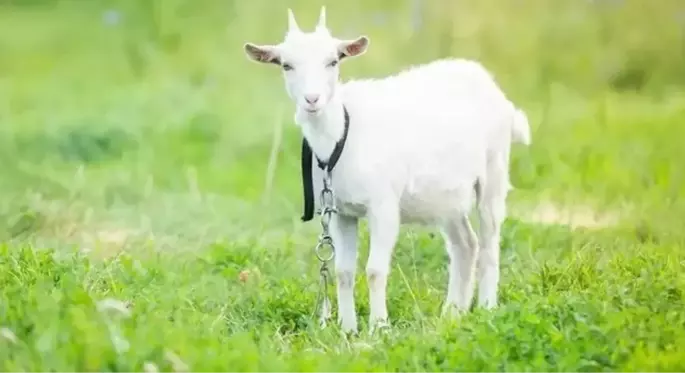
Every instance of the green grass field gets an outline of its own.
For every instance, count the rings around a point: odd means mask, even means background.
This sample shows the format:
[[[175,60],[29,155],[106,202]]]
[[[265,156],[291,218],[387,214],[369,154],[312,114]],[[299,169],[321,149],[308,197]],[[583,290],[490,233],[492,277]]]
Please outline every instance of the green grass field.
[[[685,8],[679,0],[586,2],[566,0],[423,2],[423,23],[413,31],[413,1],[327,2],[330,28],[343,38],[367,34],[372,42],[366,55],[342,66],[344,78],[390,74],[406,66],[449,55],[477,59],[490,69],[510,97],[528,113],[534,135],[531,148],[516,147],[511,161],[513,190],[503,234],[500,306],[492,311],[475,310],[453,322],[438,317],[446,291],[447,257],[440,238],[419,227],[404,226],[395,254],[387,293],[392,327],[386,334],[367,335],[368,299],[363,270],[355,284],[361,335],[345,340],[333,326],[320,331],[311,317],[318,289],[318,264],[313,251],[320,225],[300,223],[299,135],[278,69],[251,64],[242,53],[243,42],[278,43],[286,27],[286,6],[293,8],[303,29],[314,26],[320,3],[312,1],[226,0],[0,1],[0,370],[5,371],[504,371],[685,371],[685,92]],[[362,229],[360,267],[369,252],[366,227]]]

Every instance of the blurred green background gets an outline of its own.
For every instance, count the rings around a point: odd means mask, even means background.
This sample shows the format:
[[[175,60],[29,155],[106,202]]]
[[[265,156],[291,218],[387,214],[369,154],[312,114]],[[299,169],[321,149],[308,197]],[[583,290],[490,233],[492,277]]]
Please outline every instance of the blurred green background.
[[[274,43],[281,41],[287,25],[286,8],[292,7],[303,29],[314,27],[320,6],[327,4],[329,25],[336,36],[353,37],[363,33],[372,38],[370,53],[343,66],[343,79],[390,74],[410,65],[448,56],[475,58],[491,70],[509,97],[528,113],[533,131],[534,147],[513,153],[512,178],[518,190],[513,200],[582,200],[588,203],[623,204],[653,190],[653,201],[675,201],[682,191],[682,170],[677,163],[683,131],[675,119],[683,112],[683,85],[685,81],[685,5],[678,0],[582,1],[561,0],[479,1],[412,0],[400,1],[294,2],[204,0],[88,1],[25,0],[3,1],[0,7],[0,103],[3,210],[5,216],[29,209],[47,219],[46,203],[62,201],[75,210],[82,203],[103,219],[129,219],[173,208],[175,213],[164,217],[167,230],[189,229],[185,215],[213,212],[221,217],[217,232],[239,225],[295,223],[300,209],[298,158],[299,134],[292,122],[293,107],[287,100],[279,71],[249,63],[242,52],[243,42]],[[74,211],[74,220],[82,220],[83,211]],[[4,225],[11,224],[17,216],[7,216]],[[263,213],[254,213],[257,203]]]
[[[384,76],[412,65],[450,56],[476,59],[492,72],[508,96],[528,114],[532,129],[532,146],[513,148],[510,216],[503,234],[503,312],[471,319],[472,328],[450,343],[481,341],[482,361],[464,346],[450,358],[472,369],[529,369],[535,351],[549,353],[535,362],[537,369],[682,368],[682,352],[662,353],[663,345],[683,346],[682,323],[682,222],[685,217],[685,3],[681,0],[350,0],[346,1],[204,0],[0,0],[0,241],[0,290],[0,321],[35,347],[0,352],[6,369],[141,369],[144,361],[162,354],[159,346],[171,346],[197,369],[226,369],[225,361],[239,364],[245,356],[296,350],[303,359],[277,365],[235,365],[233,369],[348,369],[376,369],[380,366],[435,370],[441,366],[406,362],[402,343],[429,356],[445,352],[425,341],[442,342],[416,310],[435,316],[445,288],[444,251],[438,241],[405,230],[400,240],[396,263],[413,276],[406,282],[394,268],[389,293],[390,313],[404,329],[399,347],[383,356],[365,355],[367,360],[332,360],[306,351],[320,340],[305,334],[284,337],[270,346],[234,334],[264,329],[263,342],[284,325],[297,332],[300,318],[312,304],[317,273],[311,250],[319,224],[302,224],[299,160],[300,135],[278,68],[250,63],[243,53],[244,42],[278,43],[287,28],[286,9],[291,6],[302,29],[313,29],[321,6],[326,4],[330,29],[339,38],[368,35],[372,41],[367,54],[341,66],[343,79]],[[92,302],[105,296],[136,299],[138,318],[125,329],[135,348],[123,358],[107,344],[93,344],[105,329],[92,317]],[[57,256],[72,249],[112,260],[101,265],[79,260],[59,265],[22,248],[55,250]],[[234,279],[244,267],[265,274],[262,284],[248,291]],[[70,351],[56,335],[39,338],[39,332],[57,326],[76,343]],[[600,338],[582,326],[595,324],[605,338],[590,347],[572,341]],[[149,251],[160,254],[140,263],[121,258]],[[623,293],[626,311],[607,297]],[[573,220],[580,232],[555,227]],[[364,286],[360,286],[359,307],[366,308]],[[556,332],[542,331],[545,322],[554,323]],[[664,328],[673,328],[669,337],[657,337]],[[549,281],[564,289],[554,296]],[[577,208],[589,216],[569,218]],[[52,284],[57,272],[68,282]],[[56,349],[39,350],[51,340]],[[206,358],[208,350],[223,358]],[[513,340],[506,330],[518,330]],[[334,336],[324,340],[335,347]],[[499,335],[487,325],[498,325]]]

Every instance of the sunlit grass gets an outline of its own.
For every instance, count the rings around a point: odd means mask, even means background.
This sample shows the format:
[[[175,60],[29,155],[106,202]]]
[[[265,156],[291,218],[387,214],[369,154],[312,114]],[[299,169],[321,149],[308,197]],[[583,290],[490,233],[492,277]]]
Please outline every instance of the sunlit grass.
[[[477,58],[490,68],[509,96],[528,113],[533,130],[533,146],[513,149],[510,217],[503,230],[501,307],[491,312],[477,310],[453,324],[437,316],[446,291],[446,254],[439,239],[416,227],[404,228],[393,261],[388,300],[393,329],[386,335],[367,337],[368,302],[364,276],[357,277],[357,299],[362,335],[345,341],[333,327],[322,331],[309,324],[317,289],[317,265],[312,249],[319,225],[300,223],[299,134],[277,70],[247,62],[241,49],[244,41],[275,43],[283,36],[286,4],[236,1],[119,1],[86,3],[34,1],[34,5],[0,5],[0,302],[0,364],[3,370],[217,370],[221,371],[458,370],[685,370],[684,262],[685,175],[683,169],[685,46],[679,1],[602,1],[458,2],[447,10],[445,1],[424,2],[423,27],[413,30],[413,2],[327,3],[330,27],[344,38],[366,33],[373,40],[366,56],[343,66],[344,78],[385,75],[412,64],[447,55]],[[303,28],[314,25],[319,3],[290,2]],[[366,257],[368,241],[363,229],[360,265]]]

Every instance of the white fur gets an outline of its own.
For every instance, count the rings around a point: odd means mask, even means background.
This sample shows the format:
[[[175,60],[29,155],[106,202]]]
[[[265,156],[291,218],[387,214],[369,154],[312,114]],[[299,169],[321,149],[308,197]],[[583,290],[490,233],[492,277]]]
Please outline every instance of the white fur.
[[[288,92],[296,104],[295,121],[319,158],[326,160],[343,132],[343,104],[350,114],[350,128],[345,148],[332,174],[339,212],[332,222],[332,234],[336,248],[336,263],[339,320],[344,331],[356,331],[357,325],[353,285],[356,272],[358,219],[367,217],[370,233],[370,252],[366,267],[369,290],[370,322],[372,328],[388,321],[386,302],[387,278],[401,223],[413,223],[436,226],[441,229],[450,259],[448,288],[444,311],[465,311],[473,299],[476,276],[479,283],[478,304],[487,308],[496,306],[499,277],[500,228],[506,214],[505,200],[509,189],[509,154],[512,141],[530,145],[530,132],[526,116],[507,99],[487,71],[477,62],[459,59],[445,59],[414,67],[396,75],[381,79],[368,79],[339,83],[337,67],[324,66],[331,56],[355,43],[360,43],[348,57],[362,54],[369,42],[364,36],[351,42],[332,38],[325,28],[325,14],[323,10],[319,25],[314,33],[300,32],[290,12],[290,31],[285,41],[277,46],[245,46],[249,56],[258,61],[262,56],[251,52],[269,52],[269,56],[293,61],[293,70],[284,73]],[[477,205],[481,230],[478,238],[468,219],[468,213]],[[322,175],[315,162],[313,168],[315,195],[320,194]],[[302,97],[307,94],[320,96],[318,106],[310,105]],[[314,108],[315,114],[305,111]]]

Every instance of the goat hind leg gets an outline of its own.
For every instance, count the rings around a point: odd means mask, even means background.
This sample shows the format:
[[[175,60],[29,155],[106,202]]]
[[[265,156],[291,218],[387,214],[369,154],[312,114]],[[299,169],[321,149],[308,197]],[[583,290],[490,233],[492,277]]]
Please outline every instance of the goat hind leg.
[[[506,197],[509,189],[508,174],[503,172],[503,178],[495,179],[497,184],[491,184],[486,187],[482,202],[479,206],[480,233],[482,245],[478,260],[478,306],[488,309],[495,307],[498,302],[498,290],[500,275],[500,243],[501,227],[506,215]]]
[[[450,260],[449,267],[449,273],[448,288],[446,300],[443,310],[443,314],[447,314],[456,309],[457,312],[467,311],[471,304],[473,298],[475,287],[475,275],[476,259],[478,254],[479,246],[478,239],[468,219],[468,215],[465,214],[447,223],[443,230],[443,235]]]

